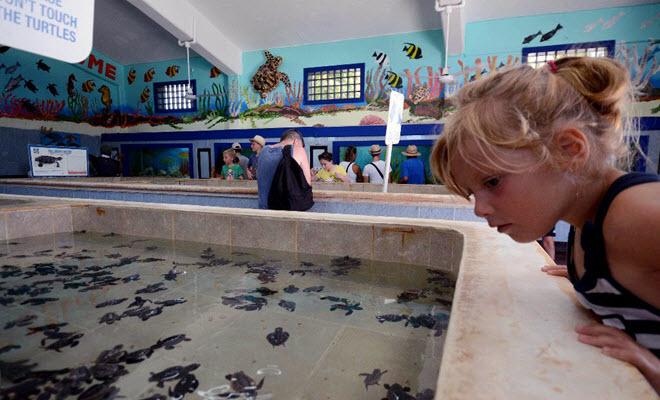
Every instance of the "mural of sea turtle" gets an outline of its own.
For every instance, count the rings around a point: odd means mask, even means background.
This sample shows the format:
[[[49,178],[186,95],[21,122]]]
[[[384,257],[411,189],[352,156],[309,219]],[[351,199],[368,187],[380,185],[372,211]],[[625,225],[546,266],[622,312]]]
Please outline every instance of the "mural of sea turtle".
[[[292,86],[287,75],[277,70],[283,60],[281,56],[273,56],[267,49],[264,53],[266,58],[266,62],[260,66],[252,78],[251,83],[255,90],[260,93],[261,98],[265,99],[270,91],[271,92],[278,85],[280,80],[289,88]]]
[[[43,167],[44,164],[51,164],[55,163],[58,168],[60,167],[59,161],[62,160],[62,157],[56,157],[43,155],[38,157],[35,160],[38,164],[39,167]]]

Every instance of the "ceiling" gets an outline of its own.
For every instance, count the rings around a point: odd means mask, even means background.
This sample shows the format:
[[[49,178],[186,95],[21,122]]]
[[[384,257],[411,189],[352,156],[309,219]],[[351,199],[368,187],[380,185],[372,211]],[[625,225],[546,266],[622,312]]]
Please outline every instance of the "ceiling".
[[[440,14],[434,10],[435,0],[334,0],[330,2],[309,0],[187,0],[180,3],[191,5],[204,15],[225,37],[243,51],[255,50],[369,37],[442,28]],[[96,0],[95,6],[94,48],[124,64],[161,61],[185,57],[185,50],[177,45],[177,39],[167,31],[125,0]],[[465,0],[465,5],[461,12],[464,24],[484,20],[630,5],[658,3],[652,0]]]

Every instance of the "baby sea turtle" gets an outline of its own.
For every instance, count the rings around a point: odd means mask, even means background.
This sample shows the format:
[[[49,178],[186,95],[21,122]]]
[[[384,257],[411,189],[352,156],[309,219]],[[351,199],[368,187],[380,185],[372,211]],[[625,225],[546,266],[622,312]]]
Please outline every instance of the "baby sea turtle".
[[[164,339],[158,341],[155,345],[151,346],[152,349],[164,348],[167,350],[172,350],[178,344],[184,341],[191,341],[191,339],[186,337],[185,334],[177,334],[179,335],[174,335]]]
[[[436,319],[432,315],[428,314],[421,314],[418,316],[410,316],[406,322],[405,326],[411,325],[415,328],[422,326],[432,330],[436,323]]]
[[[380,315],[376,316],[376,318],[380,324],[386,321],[391,322],[397,322],[408,319],[408,315],[390,314],[386,314],[384,315]]]
[[[110,325],[117,321],[121,320],[121,316],[113,312],[109,312],[105,314],[100,318],[99,323],[105,323],[109,325]]]
[[[288,76],[284,73],[277,71],[282,62],[282,57],[278,56],[273,56],[267,49],[264,53],[266,58],[266,62],[258,68],[255,74],[251,79],[251,83],[253,87],[260,95],[262,99],[265,99],[270,91],[271,92],[278,85],[280,80],[284,83],[286,87],[290,88],[291,86]]]
[[[178,399],[182,398],[188,393],[192,393],[196,390],[199,385],[198,381],[194,374],[186,374],[178,382],[173,389],[171,387],[168,391],[168,393],[171,398]]]
[[[278,304],[281,307],[285,309],[290,312],[294,312],[296,307],[296,303],[292,301],[287,301],[282,299]]]
[[[136,291],[135,294],[150,293],[155,293],[159,291],[167,290],[167,288],[163,287],[164,283],[165,282],[156,282],[158,283],[151,284],[145,287]]]
[[[409,394],[411,388],[407,387],[403,387],[397,383],[391,384],[393,385],[385,384],[384,386],[387,391],[386,397],[381,400],[416,400],[415,397]]]
[[[324,287],[325,286],[314,286],[310,287],[303,289],[303,292],[308,293],[315,292],[319,292],[323,291]]]
[[[289,337],[289,333],[285,331],[281,327],[277,327],[274,332],[269,333],[266,337],[268,341],[273,347],[277,346],[282,345],[287,341]]]
[[[165,307],[167,307],[185,303],[187,301],[185,298],[181,297],[179,298],[161,301],[156,301],[155,304],[161,305]]]
[[[7,322],[4,327],[5,330],[15,327],[21,327],[29,325],[38,317],[35,315],[26,315],[22,317],[12,321]]]
[[[365,389],[368,390],[368,386],[373,385],[379,385],[379,382],[382,376],[387,372],[389,371],[386,370],[382,371],[382,373],[380,369],[374,369],[372,373],[360,373],[359,376],[364,376],[364,379]]]
[[[295,293],[299,291],[299,290],[300,289],[293,285],[290,285],[283,289],[283,291],[290,294]]]
[[[106,382],[115,382],[120,376],[128,374],[128,372],[125,367],[121,364],[96,364],[91,367],[90,371],[95,379]]]
[[[88,388],[82,393],[79,395],[78,400],[88,400],[105,399],[110,400],[116,398],[118,393],[120,389],[114,386],[110,386],[109,384],[105,383],[98,383]]]
[[[151,300],[147,299],[143,299],[142,297],[138,296],[137,295],[134,299],[134,300],[129,306],[128,304],[128,308],[135,307],[140,308],[147,302],[151,302]]]
[[[127,353],[123,348],[123,344],[118,344],[111,349],[102,351],[97,358],[95,362],[97,364],[113,364],[120,363],[126,355]]]
[[[346,311],[345,316],[352,315],[353,311],[362,310],[364,310],[363,309],[359,303],[346,304],[344,303],[339,303],[331,305],[330,310],[331,311],[337,310],[337,309]]]
[[[162,388],[164,386],[164,382],[178,379],[184,376],[197,369],[201,364],[194,363],[187,366],[176,366],[170,367],[158,373],[151,373],[149,380],[151,382],[157,382],[157,386]]]
[[[347,256],[343,256],[345,257],[341,257],[335,258],[331,260],[331,264],[332,266],[343,267],[352,267],[361,265],[361,260],[356,258],[354,258]]]
[[[278,293],[278,291],[276,290],[272,290],[266,287],[260,287],[251,291],[251,293],[258,293],[262,296],[267,296],[272,295]]]
[[[148,358],[152,355],[154,350],[150,347],[145,348],[137,350],[126,354],[122,361],[128,364],[133,364],[141,362]]]
[[[241,371],[226,375],[225,377],[229,382],[231,388],[234,393],[244,394],[248,398],[252,398],[256,397],[258,389],[259,391],[263,385],[265,377],[257,384],[252,378],[247,375],[242,371]]]
[[[54,350],[61,353],[60,349],[64,347],[76,347],[79,343],[79,339],[85,334],[81,333],[76,333],[72,335],[62,339],[56,341],[45,347],[45,349],[50,350]]]

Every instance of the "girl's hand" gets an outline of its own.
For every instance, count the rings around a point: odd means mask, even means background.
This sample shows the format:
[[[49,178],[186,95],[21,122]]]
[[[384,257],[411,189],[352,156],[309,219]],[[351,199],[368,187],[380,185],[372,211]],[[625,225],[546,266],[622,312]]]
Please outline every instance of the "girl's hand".
[[[549,275],[562,277],[569,278],[568,274],[567,267],[566,265],[545,265],[540,269],[544,272]]]
[[[652,353],[647,349],[641,346],[622,330],[599,323],[592,323],[590,324],[576,327],[576,331],[580,342],[601,348],[602,352],[609,356],[629,363],[638,368],[657,392],[660,392],[660,360]]]

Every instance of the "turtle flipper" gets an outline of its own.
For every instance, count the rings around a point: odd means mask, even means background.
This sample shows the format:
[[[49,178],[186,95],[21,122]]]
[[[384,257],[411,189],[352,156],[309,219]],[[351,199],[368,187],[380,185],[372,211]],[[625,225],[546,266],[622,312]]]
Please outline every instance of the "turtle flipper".
[[[278,78],[284,83],[287,88],[291,88],[291,84],[289,78],[287,74],[280,72],[278,72]]]

